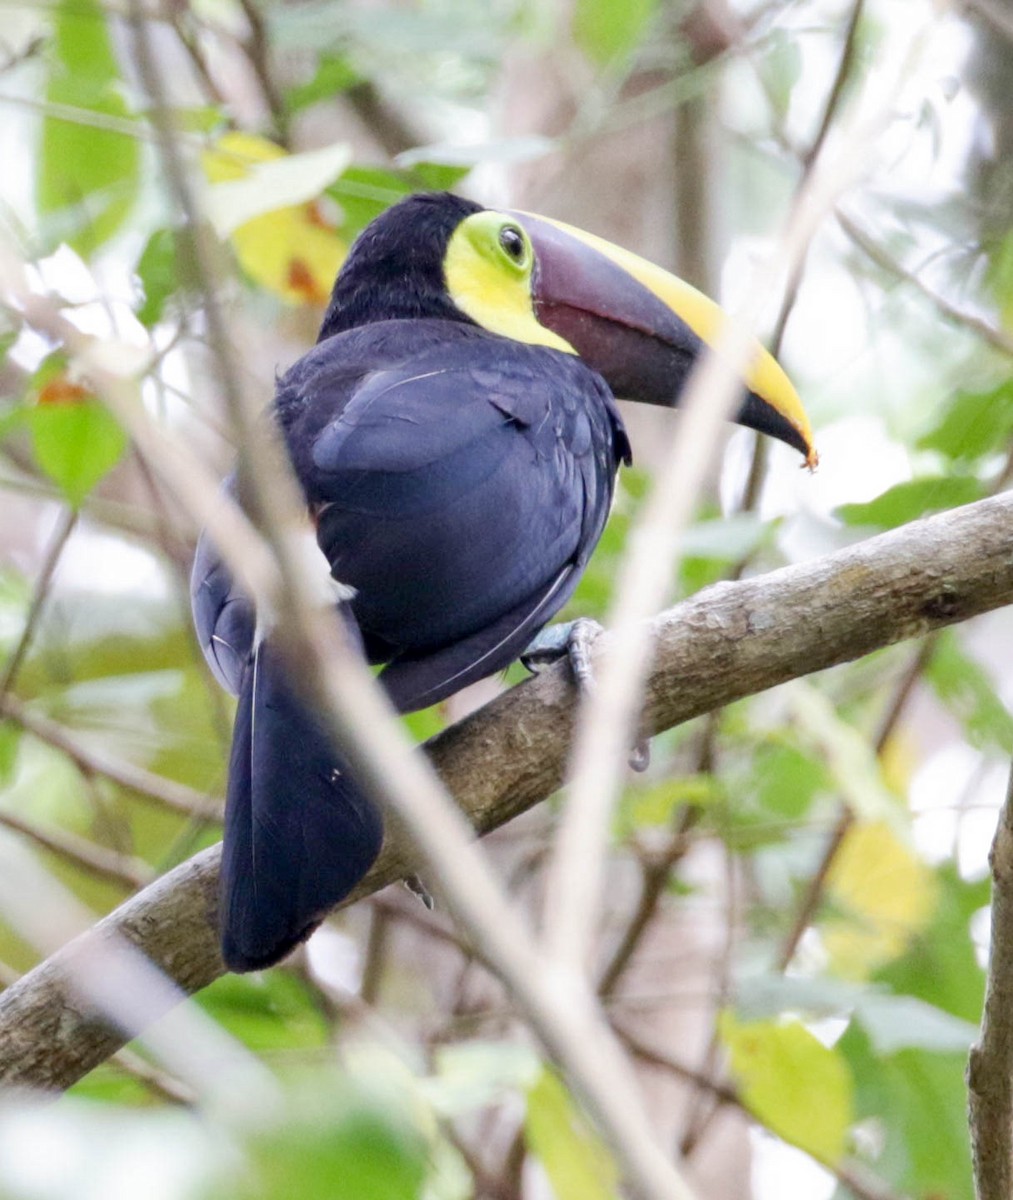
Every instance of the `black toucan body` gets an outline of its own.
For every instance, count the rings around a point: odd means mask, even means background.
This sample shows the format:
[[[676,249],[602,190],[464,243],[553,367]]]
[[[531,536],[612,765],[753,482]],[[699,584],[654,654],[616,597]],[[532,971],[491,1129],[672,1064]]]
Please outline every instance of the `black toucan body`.
[[[672,406],[696,356],[720,329],[721,313],[710,301],[653,265],[576,230],[528,214],[493,212],[445,193],[411,197],[386,212],[362,233],[337,278],[317,345],[279,380],[274,410],[332,577],[354,591],[335,607],[370,663],[385,664],[378,678],[402,713],[429,705],[513,662],[572,593],[608,519],[617,469],[631,454],[614,396]],[[204,653],[222,684],[239,697],[229,770],[221,890],[222,947],[226,965],[241,972],[274,963],[305,937],[368,870],[382,843],[382,818],[291,683],[270,638],[205,537],[198,548],[191,585],[195,622]],[[738,421],[786,440],[815,462],[807,420],[795,392],[773,359],[757,347]]]

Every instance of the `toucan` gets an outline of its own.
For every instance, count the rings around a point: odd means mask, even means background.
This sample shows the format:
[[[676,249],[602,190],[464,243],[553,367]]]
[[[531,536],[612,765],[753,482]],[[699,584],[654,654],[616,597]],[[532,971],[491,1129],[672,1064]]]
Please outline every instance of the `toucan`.
[[[371,664],[382,664],[378,679],[402,714],[437,702],[514,661],[572,594],[606,524],[619,465],[632,459],[616,398],[674,406],[694,362],[720,331],[724,315],[711,301],[675,277],[629,252],[559,222],[519,211],[493,211],[447,192],[409,196],[380,215],[359,235],[337,277],[316,345],[278,380],[273,411],[331,577],[346,587],[334,610]],[[227,784],[220,900],[221,947],[226,967],[243,972],[274,964],[306,937],[367,872],[382,846],[383,819],[291,679],[279,652],[205,534],[198,545],[190,588],[196,629],[207,662],[223,686],[238,696]],[[736,421],[785,441],[815,463],[811,428],[796,391],[772,356],[756,346]]]

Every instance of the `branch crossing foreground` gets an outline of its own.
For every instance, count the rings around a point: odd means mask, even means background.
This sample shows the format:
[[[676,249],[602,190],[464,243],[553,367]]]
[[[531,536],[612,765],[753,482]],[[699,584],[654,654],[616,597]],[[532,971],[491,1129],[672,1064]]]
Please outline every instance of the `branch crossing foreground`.
[[[655,733],[785,681],[861,657],[877,649],[995,609],[1013,601],[1013,493],[1007,493],[887,533],[811,562],[742,581],[716,584],[654,619],[655,658],[646,693],[644,727]],[[68,1088],[142,1030],[115,1030],[74,993],[73,960],[114,937],[127,937],[177,986],[176,999],[200,990],[222,974],[216,927],[217,877],[220,847],[204,850],[132,897],[99,923],[0,994],[0,1083],[47,1089]],[[518,686],[431,740],[426,747],[444,783],[481,836],[551,795],[563,781],[574,714],[574,694],[564,664]],[[344,903],[351,904],[412,872],[411,850],[395,829],[370,873]],[[608,653],[608,638],[603,638],[597,652]],[[152,1010],[145,1019],[152,1023],[162,1013]]]

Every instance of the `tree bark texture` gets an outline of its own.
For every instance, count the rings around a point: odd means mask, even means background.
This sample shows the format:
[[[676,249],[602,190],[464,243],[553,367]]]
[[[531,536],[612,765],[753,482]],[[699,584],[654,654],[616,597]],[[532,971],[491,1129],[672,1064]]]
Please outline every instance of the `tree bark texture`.
[[[997,608],[1013,600],[1013,492],[888,532],[817,560],[737,582],[715,584],[655,619],[656,651],[645,699],[645,728],[655,733],[784,681],[860,657],[882,647]],[[128,937],[187,994],[201,989],[223,973],[216,933],[218,846],[203,851],[124,903],[89,932],[45,961],[0,995],[0,1083],[52,1089],[67,1088],[128,1040],[75,996],[72,957],[113,932]],[[434,738],[426,748],[443,780],[480,835],[498,827],[553,793],[563,780],[575,711],[575,693],[562,665],[516,687]],[[410,848],[393,829],[377,863],[345,904],[349,904],[404,876],[412,867]],[[597,651],[608,653],[607,637]]]
[[[1013,770],[989,855],[993,880],[990,949],[985,1006],[980,1040],[971,1050],[968,1067],[969,1106],[976,1192],[979,1200],[1007,1200],[1013,1193]]]

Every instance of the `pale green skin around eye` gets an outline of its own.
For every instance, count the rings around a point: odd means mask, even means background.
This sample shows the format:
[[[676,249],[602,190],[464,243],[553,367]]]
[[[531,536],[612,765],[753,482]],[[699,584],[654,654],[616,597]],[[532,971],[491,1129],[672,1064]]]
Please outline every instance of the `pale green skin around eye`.
[[[449,242],[444,263],[444,271],[447,289],[456,306],[486,329],[524,343],[545,346],[571,353],[576,353],[566,341],[540,324],[534,314],[530,284],[534,255],[529,236],[516,222],[502,213],[484,211],[466,218],[454,232]],[[504,229],[515,230],[522,240],[523,253],[518,259],[511,255],[500,239]]]

